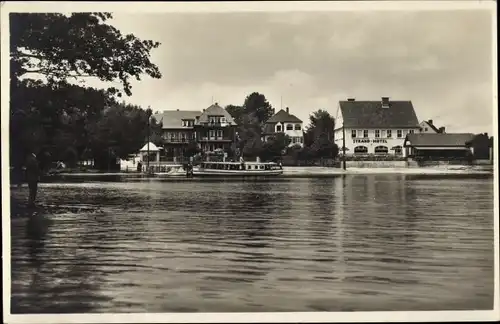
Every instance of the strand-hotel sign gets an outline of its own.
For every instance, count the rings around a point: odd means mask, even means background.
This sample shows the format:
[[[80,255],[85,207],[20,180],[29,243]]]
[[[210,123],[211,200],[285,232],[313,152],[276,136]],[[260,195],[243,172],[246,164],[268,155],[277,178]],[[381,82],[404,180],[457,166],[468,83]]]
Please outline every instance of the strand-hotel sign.
[[[383,143],[387,144],[388,143],[387,140],[383,139],[353,139],[353,143]]]

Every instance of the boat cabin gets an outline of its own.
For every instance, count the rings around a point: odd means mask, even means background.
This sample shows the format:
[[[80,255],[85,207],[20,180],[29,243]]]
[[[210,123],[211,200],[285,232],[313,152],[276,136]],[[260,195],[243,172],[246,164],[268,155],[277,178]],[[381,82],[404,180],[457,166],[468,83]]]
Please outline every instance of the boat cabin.
[[[263,171],[268,170],[279,170],[282,168],[275,163],[270,162],[270,163],[246,162],[202,162],[200,166],[201,169],[210,170],[246,170],[250,171],[261,170]]]

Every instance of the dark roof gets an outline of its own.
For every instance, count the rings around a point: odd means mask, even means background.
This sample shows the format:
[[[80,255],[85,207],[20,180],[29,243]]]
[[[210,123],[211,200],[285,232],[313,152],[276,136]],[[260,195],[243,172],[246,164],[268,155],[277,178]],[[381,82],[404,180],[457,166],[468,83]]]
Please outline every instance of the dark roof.
[[[186,119],[191,120],[195,120],[196,116],[200,116],[202,113],[201,111],[181,110],[166,110],[161,113],[155,114],[152,116],[159,122],[161,121],[163,125],[162,128],[165,129],[177,129],[186,128],[182,126],[182,120]]]
[[[301,123],[303,122],[299,118],[294,115],[289,113],[282,109],[275,114],[266,121],[266,123],[276,123],[281,122],[281,123],[285,122],[296,123]]]
[[[425,146],[429,147],[438,146],[464,146],[474,138],[474,134],[470,133],[439,133],[435,134],[431,133],[423,133],[419,134],[408,134],[405,140],[405,147],[408,140],[411,146]]]
[[[355,128],[353,127],[366,128],[386,128],[409,127],[419,127],[419,123],[413,106],[411,101],[389,101],[389,108],[382,108],[382,104],[381,101],[340,101],[340,107],[343,117],[344,127]]]
[[[236,122],[235,122],[233,117],[223,108],[216,103],[204,110],[199,119],[200,124],[201,123],[205,123],[209,122],[209,116],[222,116],[226,118],[227,122],[231,124],[236,125]]]

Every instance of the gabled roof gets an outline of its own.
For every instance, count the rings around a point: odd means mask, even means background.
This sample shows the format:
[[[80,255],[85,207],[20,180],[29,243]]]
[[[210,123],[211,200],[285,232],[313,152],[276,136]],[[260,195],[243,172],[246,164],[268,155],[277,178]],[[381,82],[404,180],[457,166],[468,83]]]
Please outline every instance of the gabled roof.
[[[422,123],[426,123],[431,129],[437,133],[439,133],[440,132],[438,128],[432,123],[429,121],[424,120],[423,122],[422,120]]]
[[[419,127],[419,123],[413,106],[411,101],[389,101],[389,108],[383,108],[381,101],[339,101],[341,112],[343,117],[344,127],[353,128],[381,128],[414,127]]]
[[[403,145],[407,146],[408,141],[410,146],[419,147],[417,146],[424,147],[447,146],[452,146],[454,147],[461,146],[465,147],[467,143],[471,141],[474,137],[474,134],[470,133],[422,133],[418,134],[417,133],[413,134],[408,134]]]
[[[285,122],[296,123],[301,123],[303,122],[299,118],[294,115],[289,113],[282,109],[275,114],[266,121],[266,123],[276,123],[281,122],[281,123]]]
[[[215,103],[203,111],[204,112],[200,115],[199,122],[200,123],[205,123],[209,122],[209,116],[222,116],[226,118],[227,122],[233,125],[236,125],[236,122],[235,122],[233,117],[223,108],[216,103]]]
[[[195,120],[196,116],[200,116],[202,114],[201,111],[183,110],[166,110],[161,113],[152,115],[155,119],[163,124],[162,129],[179,129],[186,128],[182,126],[182,120],[188,119],[191,120]]]

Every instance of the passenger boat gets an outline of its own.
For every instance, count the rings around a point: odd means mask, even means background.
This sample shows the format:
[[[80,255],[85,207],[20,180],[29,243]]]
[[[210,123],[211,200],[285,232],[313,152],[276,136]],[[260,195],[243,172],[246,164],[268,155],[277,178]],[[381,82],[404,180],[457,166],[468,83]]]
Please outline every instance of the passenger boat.
[[[282,174],[283,170],[281,166],[273,162],[202,162],[199,166],[192,168],[192,176],[256,176],[277,176]]]

